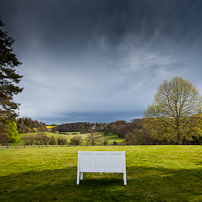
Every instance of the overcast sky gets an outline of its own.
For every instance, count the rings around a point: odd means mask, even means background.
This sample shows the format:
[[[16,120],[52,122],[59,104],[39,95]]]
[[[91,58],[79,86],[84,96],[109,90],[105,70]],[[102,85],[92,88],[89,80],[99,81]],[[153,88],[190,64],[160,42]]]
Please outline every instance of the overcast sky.
[[[5,25],[4,29],[15,39],[14,52],[23,64],[18,67],[18,73],[24,76],[20,83],[20,87],[24,87],[24,91],[15,97],[15,101],[21,103],[19,112],[21,117],[30,117],[44,122],[48,124],[84,121],[93,122],[110,122],[118,120],[124,120],[129,121],[135,118],[141,118],[148,104],[152,104],[158,86],[166,79],[170,79],[176,75],[192,81],[202,94],[202,0],[87,0],[0,0],[0,16]]]

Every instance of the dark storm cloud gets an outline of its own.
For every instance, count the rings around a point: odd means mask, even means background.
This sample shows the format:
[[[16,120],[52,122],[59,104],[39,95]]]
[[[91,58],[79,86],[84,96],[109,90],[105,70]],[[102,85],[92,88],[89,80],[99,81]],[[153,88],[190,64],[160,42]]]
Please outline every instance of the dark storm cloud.
[[[125,118],[124,110],[128,115],[128,120],[136,116],[132,112],[136,112],[137,117],[142,116],[139,111],[145,109],[152,101],[156,88],[163,79],[169,79],[175,75],[182,76],[191,80],[202,90],[200,74],[202,73],[201,63],[202,41],[202,0],[171,0],[167,1],[157,0],[67,0],[28,0],[0,0],[0,16],[6,25],[4,29],[15,38],[14,51],[23,63],[19,71],[24,77],[21,84],[25,89],[23,93],[17,97],[21,103],[21,116],[43,117],[44,121],[49,117],[57,118],[58,120],[65,119],[64,114],[72,115],[68,120],[94,120],[99,122],[99,117],[103,117],[101,112],[105,111],[110,120],[121,119],[118,114],[122,114]],[[39,112],[43,111],[43,115]]]
[[[111,48],[115,48],[124,41],[126,35],[132,34],[141,40],[136,42],[138,46],[142,43],[146,43],[156,34],[160,35],[158,39],[160,41],[164,38],[172,42],[176,42],[187,37],[192,37],[192,40],[197,39],[201,31],[202,14],[201,13],[202,1],[192,1],[188,0],[178,1],[173,0],[169,1],[154,0],[154,1],[147,0],[139,1],[116,0],[104,1],[95,0],[85,1],[77,1],[73,0],[67,1],[20,1],[2,0],[2,6],[1,13],[5,13],[1,17],[8,16],[7,12],[9,11],[9,15],[8,19],[5,17],[5,22],[10,21],[9,24],[24,37],[25,36],[30,37],[30,33],[35,33],[35,37],[52,48],[59,48],[59,50],[69,50],[73,49],[80,50],[83,46],[84,50],[90,43],[96,43],[96,39],[104,37],[105,43]],[[20,26],[24,29],[24,32],[21,31]]]
[[[164,42],[175,43],[180,41],[184,44],[189,44],[196,40],[201,43],[201,36],[199,40],[198,38],[201,32],[202,12],[201,13],[202,2],[186,0],[180,1],[171,0],[171,1],[152,0],[135,1],[119,0],[101,1],[97,0],[77,1],[73,0],[67,1],[46,1],[19,1],[3,0],[1,4],[3,5],[1,10],[2,16],[9,25],[7,25],[14,28],[13,32],[17,32],[19,38],[21,36],[22,45],[26,46],[26,40],[38,40],[42,43],[42,47],[58,55],[66,53],[72,56],[86,50],[86,48],[100,48],[102,42],[106,47],[105,51],[113,51],[117,52],[117,47],[124,43],[128,46],[134,43],[133,46],[138,48],[148,43],[152,43],[152,46],[157,48]],[[132,41],[125,39],[129,35],[133,35]]]

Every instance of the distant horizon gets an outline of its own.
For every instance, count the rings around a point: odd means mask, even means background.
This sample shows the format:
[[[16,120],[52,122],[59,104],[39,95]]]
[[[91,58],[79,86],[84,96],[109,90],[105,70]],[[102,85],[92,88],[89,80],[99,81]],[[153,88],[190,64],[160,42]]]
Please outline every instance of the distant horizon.
[[[20,116],[16,118],[31,118],[32,120],[36,120],[41,121],[47,125],[51,125],[53,124],[60,125],[68,123],[74,123],[83,122],[98,123],[104,123],[108,124],[112,122],[120,121],[124,121],[129,122],[132,120],[137,119],[141,119],[144,117],[137,117],[129,119],[116,119],[109,121],[100,121],[84,120],[75,120],[73,121],[69,120],[65,122],[60,121],[64,119],[59,120],[61,119],[59,118],[57,119],[56,117],[55,121],[56,119],[55,123],[53,120],[55,120],[53,119],[49,120],[38,119],[33,117],[27,116],[23,117]]]
[[[82,121],[73,122],[69,122],[58,124],[51,123],[53,124],[47,124],[44,122],[47,126],[56,125],[70,124],[73,123],[86,123],[84,122],[91,123],[95,123],[93,124],[99,123],[103,123],[108,124],[118,121],[126,121],[128,123],[132,121],[133,120],[140,119],[144,119],[142,118],[137,118],[133,119],[129,120],[131,121],[122,120],[118,120],[110,122],[96,122]]]

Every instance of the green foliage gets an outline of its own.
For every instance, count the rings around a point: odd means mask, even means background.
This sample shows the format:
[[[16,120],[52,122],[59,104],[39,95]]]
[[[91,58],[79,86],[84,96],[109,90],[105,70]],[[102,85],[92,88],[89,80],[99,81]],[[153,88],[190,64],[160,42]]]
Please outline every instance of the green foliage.
[[[157,93],[154,98],[154,103],[148,106],[147,110],[144,113],[144,125],[154,139],[156,139],[162,142],[174,143],[181,144],[186,143],[192,141],[194,136],[196,137],[201,135],[200,125],[201,119],[200,113],[202,106],[202,99],[198,90],[191,82],[180,77],[174,77],[171,81],[165,80],[158,88]]]

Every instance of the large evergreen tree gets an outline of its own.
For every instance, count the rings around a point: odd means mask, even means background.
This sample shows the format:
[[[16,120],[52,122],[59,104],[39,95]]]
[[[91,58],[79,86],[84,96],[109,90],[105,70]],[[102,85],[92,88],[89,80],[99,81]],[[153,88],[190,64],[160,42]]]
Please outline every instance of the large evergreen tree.
[[[11,37],[9,37],[7,32],[2,29],[4,25],[0,18],[0,126],[2,121],[6,119],[10,120],[14,120],[17,115],[15,110],[19,108],[19,103],[15,103],[13,100],[13,96],[18,94],[18,93],[22,92],[23,89],[16,85],[21,81],[22,76],[16,73],[16,67],[20,65],[21,63],[13,52],[12,44],[14,43],[14,39]]]

